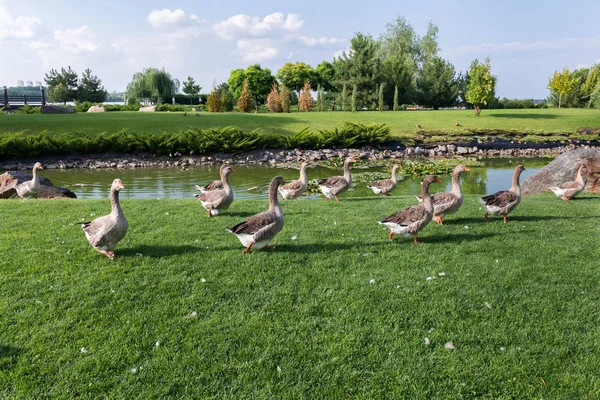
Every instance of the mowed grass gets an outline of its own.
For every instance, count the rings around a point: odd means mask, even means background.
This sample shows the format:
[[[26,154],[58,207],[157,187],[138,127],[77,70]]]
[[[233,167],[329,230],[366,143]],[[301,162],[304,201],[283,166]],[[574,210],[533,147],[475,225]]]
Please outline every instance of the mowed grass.
[[[390,243],[387,230],[377,220],[415,202],[412,197],[342,199],[341,203],[305,200],[283,202],[286,225],[274,241],[277,251],[243,255],[241,243],[225,229],[266,208],[266,201],[236,201],[224,215],[209,219],[195,200],[126,200],[121,203],[131,226],[112,261],[91,249],[78,223],[108,212],[108,200],[35,201],[7,200],[0,202],[0,265],[0,398],[91,398],[400,398],[597,398],[600,394],[600,336],[599,199],[589,195],[565,203],[548,193],[525,198],[504,225],[499,217],[485,223],[476,197],[468,196],[458,215],[447,217],[445,226],[429,225],[420,236],[423,246],[412,245],[411,240],[400,236]],[[455,350],[445,349],[446,342],[453,342]]]
[[[600,110],[586,109],[532,109],[530,110],[484,110],[478,118],[472,110],[381,112],[312,112],[308,113],[298,112],[287,114],[263,113],[258,114],[228,113],[189,113],[184,117],[182,113],[148,113],[132,112],[80,113],[68,115],[20,115],[0,116],[0,133],[25,131],[29,133],[38,133],[45,130],[51,133],[70,133],[79,131],[90,134],[112,133],[127,129],[134,133],[159,133],[186,129],[190,127],[207,128],[230,126],[236,126],[245,131],[259,129],[267,133],[284,134],[296,133],[307,127],[314,129],[332,129],[340,127],[346,122],[363,123],[381,123],[389,125],[393,136],[404,137],[413,137],[417,131],[428,131],[443,130],[452,131],[486,129],[512,130],[528,132],[572,133],[581,127],[600,127]],[[456,122],[461,126],[456,128]]]

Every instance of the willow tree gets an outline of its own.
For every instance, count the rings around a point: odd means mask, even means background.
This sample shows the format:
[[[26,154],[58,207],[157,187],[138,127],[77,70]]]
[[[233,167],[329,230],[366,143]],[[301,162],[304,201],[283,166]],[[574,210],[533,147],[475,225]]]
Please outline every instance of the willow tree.
[[[127,87],[127,97],[138,101],[146,101],[150,98],[151,104],[158,104],[162,102],[167,102],[179,91],[180,82],[163,69],[151,68],[147,68],[142,71],[134,74],[132,80]]]

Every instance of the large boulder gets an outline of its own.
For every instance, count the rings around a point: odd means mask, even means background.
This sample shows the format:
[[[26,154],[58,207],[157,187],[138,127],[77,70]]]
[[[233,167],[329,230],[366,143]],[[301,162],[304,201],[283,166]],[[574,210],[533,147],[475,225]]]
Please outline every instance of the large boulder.
[[[138,110],[141,112],[152,112],[156,111],[157,106],[148,106],[146,107],[142,107]]]
[[[106,112],[106,111],[105,107],[101,106],[91,106],[87,111],[88,113],[95,112]]]
[[[20,183],[22,183],[32,179],[32,175],[18,171],[8,171],[0,176],[0,199],[5,198],[17,197],[16,186]],[[66,188],[58,187],[54,186],[48,178],[40,177],[41,188],[38,194],[38,198],[44,198],[48,199],[55,198],[77,198],[76,194]]]
[[[592,193],[600,193],[600,149],[594,148],[582,148],[571,151],[562,154],[538,172],[524,180],[522,184],[522,192],[525,194],[534,194],[548,191],[550,186],[558,186],[575,179],[578,166],[582,164],[586,166],[587,172],[582,176],[587,179],[586,190]]]
[[[65,107],[57,105],[42,105],[40,108],[41,113],[46,114],[68,114],[76,112],[71,108],[66,106]]]

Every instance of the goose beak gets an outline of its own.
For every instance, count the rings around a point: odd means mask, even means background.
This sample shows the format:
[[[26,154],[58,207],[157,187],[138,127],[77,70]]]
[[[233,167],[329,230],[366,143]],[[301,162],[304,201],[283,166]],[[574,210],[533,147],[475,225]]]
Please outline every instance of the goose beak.
[[[465,166],[464,171],[469,172],[471,171],[471,169],[467,167],[466,168]]]
[[[442,182],[440,178],[436,177],[436,178],[435,182],[440,183]]]
[[[125,187],[122,182],[119,182],[117,186],[119,189],[124,189]]]
[[[232,172],[236,172],[236,170],[232,168],[232,170],[231,168]]]

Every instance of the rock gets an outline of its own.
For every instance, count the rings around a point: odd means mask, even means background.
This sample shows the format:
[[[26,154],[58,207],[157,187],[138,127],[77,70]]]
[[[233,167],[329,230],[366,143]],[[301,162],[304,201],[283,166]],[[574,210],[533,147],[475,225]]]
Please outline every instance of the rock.
[[[457,146],[456,152],[460,154],[466,154],[470,151],[464,147],[459,146],[458,148]]]
[[[16,171],[8,171],[0,176],[0,198],[8,198],[16,196],[15,182],[18,184],[32,179],[32,175]],[[49,179],[43,177],[39,177],[41,186],[38,196],[38,198],[44,198],[48,199],[57,198],[77,198],[76,194],[65,188],[57,187],[53,186]]]
[[[106,111],[105,107],[101,106],[91,106],[87,111],[88,113],[93,112],[106,112]]]
[[[64,106],[54,105],[42,105],[40,108],[40,112],[44,114],[68,114],[75,113],[75,112],[72,108]]]
[[[139,112],[152,112],[156,111],[157,106],[148,106],[146,107],[141,107],[139,110]]]
[[[586,190],[592,193],[600,193],[600,149],[594,148],[581,148],[581,149],[569,151],[562,154],[535,174],[524,180],[522,184],[522,190],[524,194],[534,194],[548,191],[550,186],[558,186],[575,179],[577,169],[580,164],[585,164],[587,171],[583,176],[587,181]]]

